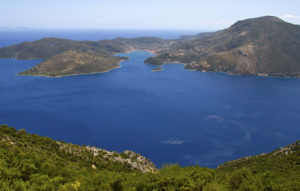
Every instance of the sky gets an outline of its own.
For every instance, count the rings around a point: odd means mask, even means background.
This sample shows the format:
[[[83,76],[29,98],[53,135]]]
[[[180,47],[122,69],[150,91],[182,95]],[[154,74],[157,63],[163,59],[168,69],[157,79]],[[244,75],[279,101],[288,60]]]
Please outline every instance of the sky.
[[[23,27],[45,29],[118,29],[167,30],[196,30],[207,31],[223,29],[229,26],[239,20],[267,15],[271,15],[279,17],[286,21],[296,24],[300,24],[300,0],[201,0],[0,0],[0,28],[18,28]]]

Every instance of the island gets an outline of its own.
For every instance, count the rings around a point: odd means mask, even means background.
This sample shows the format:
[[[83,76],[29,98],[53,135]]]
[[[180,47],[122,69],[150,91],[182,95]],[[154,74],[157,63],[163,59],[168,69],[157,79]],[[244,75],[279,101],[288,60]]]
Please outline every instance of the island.
[[[154,72],[158,72],[164,70],[160,67],[156,67],[158,68],[155,68],[151,71]]]
[[[177,39],[172,39],[168,40],[152,37],[145,37],[129,39],[125,38],[117,38],[112,40],[90,41],[76,41],[64,39],[52,38],[47,38],[31,42],[26,42],[8,47],[0,48],[0,58],[31,59],[41,59],[45,61],[30,69],[19,74],[24,75],[32,75],[61,76],[103,72],[111,70],[119,66],[118,63],[125,59],[114,56],[118,53],[130,52],[136,50],[149,51],[156,54],[155,56],[148,58],[145,63],[161,66],[165,63],[180,63],[185,64],[185,68],[191,70],[203,71],[224,72],[232,74],[243,75],[275,76],[282,77],[300,77],[300,26],[288,23],[274,16],[265,16],[263,17],[243,20],[237,22],[228,28],[220,31],[183,36]]]

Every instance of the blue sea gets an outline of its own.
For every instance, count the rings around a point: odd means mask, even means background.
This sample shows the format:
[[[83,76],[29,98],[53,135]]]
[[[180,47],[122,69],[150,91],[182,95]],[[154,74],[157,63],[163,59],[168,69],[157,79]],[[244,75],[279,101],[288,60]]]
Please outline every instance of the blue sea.
[[[131,58],[121,63],[122,67],[105,73],[54,78],[25,76],[20,76],[16,74],[27,69],[41,62],[41,60],[28,61],[9,59],[0,59],[0,123],[4,123],[29,132],[76,144],[86,144],[114,151],[133,150],[145,156],[151,160],[159,167],[167,163],[178,163],[183,166],[192,165],[197,165],[214,168],[226,161],[246,156],[269,152],[276,148],[292,143],[300,138],[300,79],[247,76],[237,76],[213,72],[207,73],[185,70],[183,64],[165,64],[161,72],[152,72],[155,66],[144,64],[144,60],[152,54],[145,52],[132,52],[128,54],[119,54]],[[142,36],[140,32],[116,31],[107,34],[103,31],[93,35],[84,32],[64,33],[60,31],[59,35],[52,32],[50,36],[64,37],[79,40],[91,40],[110,39],[118,36],[125,37]],[[34,40],[49,34],[34,32],[23,32],[7,33],[0,35],[1,47],[24,41]],[[175,38],[186,33],[178,31],[174,32],[155,32],[154,36],[166,38]]]

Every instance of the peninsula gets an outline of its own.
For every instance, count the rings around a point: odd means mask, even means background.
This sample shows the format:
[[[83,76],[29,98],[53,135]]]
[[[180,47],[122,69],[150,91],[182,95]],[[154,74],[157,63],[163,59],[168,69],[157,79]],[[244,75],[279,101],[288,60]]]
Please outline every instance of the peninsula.
[[[269,16],[239,21],[227,29],[211,33],[200,34],[195,36],[188,36],[179,40],[166,50],[162,51],[159,55],[146,60],[147,63],[158,65],[175,62],[184,63],[186,69],[202,71],[206,71],[225,72],[233,74],[245,74],[270,76],[293,77],[300,77],[300,26],[288,23],[276,17]]]
[[[26,71],[20,73],[20,75],[29,75],[48,76],[55,77],[73,75],[93,73],[105,72],[113,69],[119,67],[119,63],[124,60],[129,58],[116,56],[115,54],[123,52],[129,52],[135,50],[151,51],[154,52],[169,47],[172,42],[164,39],[148,37],[143,37],[141,38],[135,38],[131,39],[119,38],[112,40],[102,40],[97,42],[87,41],[76,41],[64,39],[52,38],[47,38],[31,42],[26,42],[8,47],[0,48],[0,58],[7,58],[24,59],[28,60],[33,59],[41,59],[43,62]]]

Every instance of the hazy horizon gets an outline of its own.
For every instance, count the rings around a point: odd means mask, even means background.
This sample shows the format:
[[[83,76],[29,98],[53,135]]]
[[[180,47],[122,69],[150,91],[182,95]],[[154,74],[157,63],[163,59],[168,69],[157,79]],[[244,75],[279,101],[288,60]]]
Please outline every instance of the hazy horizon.
[[[3,30],[26,30],[30,29],[41,30],[184,30],[207,31],[214,31],[228,27],[239,20],[269,15],[276,16],[288,22],[295,24],[300,24],[300,14],[299,12],[300,2],[295,0],[279,0],[275,2],[270,0],[260,0],[245,1],[231,0],[224,2],[220,2],[216,0],[207,1],[197,0],[154,0],[150,1],[140,0],[130,0],[126,1],[116,0],[108,2],[101,0],[54,0],[47,2],[43,1],[31,0],[24,1],[20,0],[12,0],[1,3],[0,12],[0,28]]]
[[[198,29],[200,30],[194,29],[137,29],[125,29],[119,28],[121,29],[115,28],[91,28],[33,28],[21,26],[19,27],[14,27],[0,26],[0,31],[43,31],[61,31],[65,32],[70,31],[111,31],[122,31],[127,32],[125,31],[130,31],[135,32],[133,31],[142,32],[152,32],[150,31],[159,32],[159,31],[166,32],[177,32],[175,31],[182,32],[214,32],[220,29],[212,30],[204,30]]]

